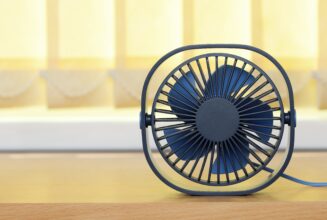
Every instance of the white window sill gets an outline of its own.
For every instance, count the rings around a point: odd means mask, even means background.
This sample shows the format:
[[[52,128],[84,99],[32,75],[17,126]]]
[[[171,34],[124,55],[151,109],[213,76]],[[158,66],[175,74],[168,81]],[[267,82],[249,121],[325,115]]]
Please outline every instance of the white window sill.
[[[139,108],[123,109],[118,109],[102,108],[92,109],[50,110],[42,109],[1,109],[0,114],[0,151],[21,150],[142,150],[141,135],[139,125]],[[298,109],[297,114],[298,120],[296,132],[296,140],[295,149],[327,149],[327,110],[305,109]]]

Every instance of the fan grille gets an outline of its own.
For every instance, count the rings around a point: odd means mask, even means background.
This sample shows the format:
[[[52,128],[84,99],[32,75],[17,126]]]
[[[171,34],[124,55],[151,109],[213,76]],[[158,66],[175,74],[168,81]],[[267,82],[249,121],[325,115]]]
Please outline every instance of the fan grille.
[[[194,57],[184,62],[174,69],[165,79],[158,89],[153,103],[151,123],[153,136],[159,152],[168,164],[177,172],[184,177],[197,183],[209,185],[229,185],[241,182],[248,179],[263,169],[271,160],[278,149],[283,135],[284,125],[284,112],[282,100],[275,85],[266,73],[250,61],[235,55],[223,53],[211,53]]]

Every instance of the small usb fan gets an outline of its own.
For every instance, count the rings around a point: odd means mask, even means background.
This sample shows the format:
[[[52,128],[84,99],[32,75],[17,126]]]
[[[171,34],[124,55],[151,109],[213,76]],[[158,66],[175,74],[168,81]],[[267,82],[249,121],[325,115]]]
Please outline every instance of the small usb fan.
[[[182,192],[195,195],[237,195],[253,193],[266,187],[282,175],[288,164],[293,151],[294,143],[295,114],[292,87],[285,71],[275,59],[265,52],[254,47],[242,45],[193,45],[177,49],[169,53],[159,60],[151,70],[145,82],[142,95],[141,127],[142,131],[144,150],[148,163],[154,172],[160,179],[171,187]],[[212,50],[208,53],[204,53],[187,59],[167,74],[158,88],[149,114],[147,106],[146,98],[150,81],[160,66],[170,58],[186,51],[203,49]],[[258,65],[236,54],[224,52],[223,50],[233,49],[246,50],[259,54],[272,63],[278,70],[287,86],[288,94],[288,112],[284,108],[284,102],[272,78]],[[288,127],[289,141],[282,161],[278,169],[273,170],[267,167],[277,152],[283,136],[285,127]],[[167,166],[163,169],[162,162],[156,162],[156,152],[152,150],[147,141],[150,133],[162,160]],[[164,169],[171,169],[175,172],[168,172]],[[270,174],[263,177],[262,173]]]

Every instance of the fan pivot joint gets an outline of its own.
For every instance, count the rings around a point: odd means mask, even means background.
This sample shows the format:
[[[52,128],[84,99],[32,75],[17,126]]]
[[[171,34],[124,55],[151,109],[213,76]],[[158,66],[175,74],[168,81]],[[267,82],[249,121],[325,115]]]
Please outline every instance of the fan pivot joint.
[[[151,120],[152,116],[150,113],[150,115],[146,113],[145,113],[143,116],[141,112],[140,115],[140,126],[141,130],[143,128],[149,127],[147,126],[151,125]]]
[[[287,111],[289,112],[284,113],[284,118],[285,124],[289,125],[293,125],[296,126],[296,113],[294,110],[293,115],[291,111]]]

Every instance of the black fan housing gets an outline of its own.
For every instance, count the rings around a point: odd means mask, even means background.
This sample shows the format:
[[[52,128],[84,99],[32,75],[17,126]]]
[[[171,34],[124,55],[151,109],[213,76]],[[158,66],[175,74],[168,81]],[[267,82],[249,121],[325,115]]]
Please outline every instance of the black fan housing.
[[[159,60],[151,70],[145,82],[142,95],[141,125],[144,150],[148,163],[154,172],[160,179],[171,187],[185,193],[199,195],[233,195],[248,194],[259,190],[269,185],[281,175],[289,162],[294,144],[295,113],[293,99],[292,88],[286,73],[279,63],[268,54],[254,47],[241,45],[193,45],[174,50]],[[288,87],[289,104],[290,108],[288,112],[284,112],[284,103],[275,84],[266,72],[257,65],[249,60],[231,53],[205,53],[187,59],[171,71],[165,78],[157,90],[150,113],[146,112],[146,96],[149,83],[151,78],[161,64],[178,53],[199,49],[237,49],[248,50],[260,54],[273,63],[281,73]],[[261,183],[248,187],[247,183],[262,170],[266,168],[268,164],[274,157],[279,148],[284,132],[285,125],[289,127],[289,141],[284,159],[278,171]],[[147,141],[150,126],[153,139],[159,153],[169,167],[191,184],[181,185],[175,182],[175,178],[169,178],[159,167],[152,156],[153,152]],[[236,185],[244,185],[244,189],[231,188]]]

